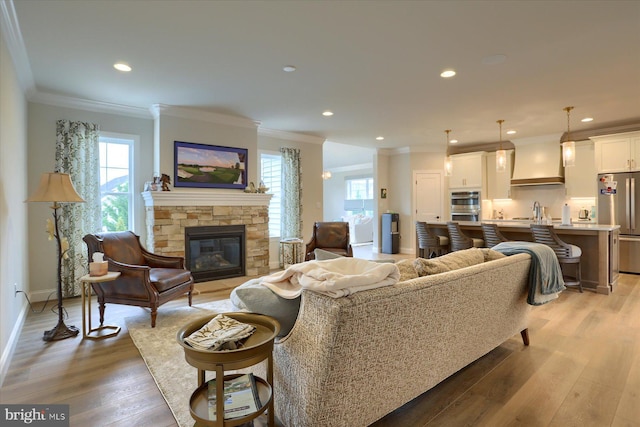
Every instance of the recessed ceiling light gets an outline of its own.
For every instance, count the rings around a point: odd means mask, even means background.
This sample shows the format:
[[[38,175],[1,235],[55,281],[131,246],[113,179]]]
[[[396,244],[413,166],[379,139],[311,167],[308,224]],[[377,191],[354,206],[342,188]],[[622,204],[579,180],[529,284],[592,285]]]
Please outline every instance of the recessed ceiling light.
[[[508,130],[506,133],[510,135],[516,134],[518,132],[514,130]]]
[[[331,111],[327,111],[329,110],[325,111],[321,114],[324,116],[333,116],[334,113]]]
[[[124,63],[116,63],[112,66],[114,66],[114,68],[120,71],[126,72],[130,72],[132,69],[128,64]]]
[[[458,140],[456,139],[451,139],[449,142],[452,144],[458,143]]]
[[[296,67],[292,65],[287,65],[283,67],[283,70],[286,72],[291,72],[296,71]]]
[[[453,70],[452,70],[448,69],[450,70],[445,70],[439,75],[444,78],[448,78],[452,77],[456,75],[456,72]]]
[[[383,136],[379,136],[375,138],[377,139],[376,140],[380,141],[384,140],[384,137]]]
[[[586,117],[582,119],[581,118],[581,122],[590,122],[594,120],[592,117]]]

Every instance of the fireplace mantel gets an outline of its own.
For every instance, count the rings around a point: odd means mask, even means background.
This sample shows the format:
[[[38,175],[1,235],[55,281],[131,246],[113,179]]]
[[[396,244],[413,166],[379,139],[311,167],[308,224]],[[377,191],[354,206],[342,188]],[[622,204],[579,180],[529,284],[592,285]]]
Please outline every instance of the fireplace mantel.
[[[208,190],[204,191],[182,190],[175,190],[173,191],[150,191],[142,192],[142,196],[146,207],[161,206],[268,206],[272,195],[261,193],[246,193],[242,191],[232,190]]]

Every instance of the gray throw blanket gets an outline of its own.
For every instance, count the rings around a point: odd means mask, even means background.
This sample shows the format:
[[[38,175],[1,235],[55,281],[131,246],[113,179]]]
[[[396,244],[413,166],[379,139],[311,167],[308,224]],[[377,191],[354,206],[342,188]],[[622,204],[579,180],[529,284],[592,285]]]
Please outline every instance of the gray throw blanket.
[[[563,291],[565,287],[561,269],[555,253],[551,248],[543,244],[530,242],[513,241],[509,242],[503,242],[491,248],[506,255],[511,255],[521,253],[527,253],[531,255],[532,259],[529,275],[529,289],[527,302],[531,305],[542,305],[557,298],[559,292]]]

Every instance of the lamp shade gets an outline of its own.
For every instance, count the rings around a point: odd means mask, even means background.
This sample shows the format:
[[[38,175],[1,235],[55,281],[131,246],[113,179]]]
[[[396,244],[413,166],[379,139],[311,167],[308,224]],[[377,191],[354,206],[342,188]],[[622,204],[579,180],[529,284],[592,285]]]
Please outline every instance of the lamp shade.
[[[506,151],[501,149],[496,151],[496,171],[499,172],[505,172],[506,170],[506,165],[507,161],[506,156]]]
[[[565,141],[562,145],[562,149],[563,167],[570,167],[575,166],[576,155],[575,146],[575,141]]]
[[[75,189],[69,175],[65,173],[42,173],[39,185],[35,192],[25,201],[29,202],[85,202]]]
[[[450,156],[446,156],[444,162],[444,168],[445,176],[449,177],[452,176],[452,172],[453,166],[452,161]]]

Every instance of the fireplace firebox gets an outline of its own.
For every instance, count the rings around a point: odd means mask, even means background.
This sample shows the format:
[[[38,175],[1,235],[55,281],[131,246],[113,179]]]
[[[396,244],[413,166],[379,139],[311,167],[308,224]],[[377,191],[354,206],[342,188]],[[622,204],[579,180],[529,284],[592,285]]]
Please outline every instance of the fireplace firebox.
[[[245,276],[245,225],[227,225],[219,226],[185,227],[185,260],[186,268],[190,270],[195,282],[200,282],[240,276]]]

